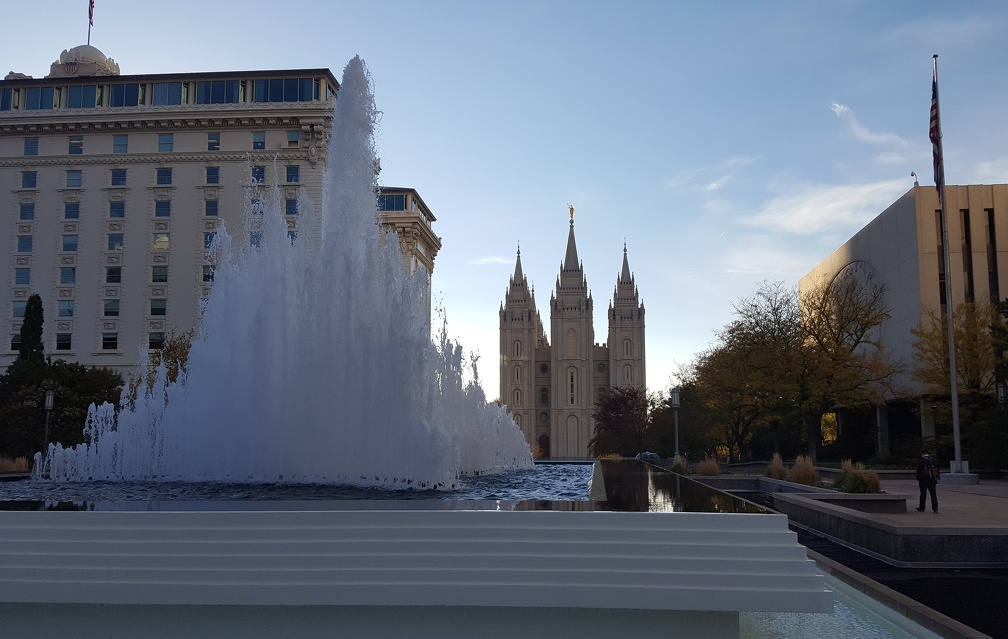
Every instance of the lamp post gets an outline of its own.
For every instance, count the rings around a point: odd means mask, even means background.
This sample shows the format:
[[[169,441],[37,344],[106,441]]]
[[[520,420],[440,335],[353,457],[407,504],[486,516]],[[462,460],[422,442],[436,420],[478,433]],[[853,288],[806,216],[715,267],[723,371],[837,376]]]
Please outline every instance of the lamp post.
[[[678,415],[680,404],[680,388],[672,388],[670,391],[670,397],[669,402],[674,414],[674,446],[675,456],[679,457],[680,453],[679,442],[679,430]]]
[[[1003,411],[1006,401],[1006,383],[1003,381],[999,381],[997,384],[997,400],[1000,407]]]
[[[49,431],[49,424],[50,414],[53,408],[54,402],[54,391],[50,389],[45,392],[44,404],[45,416],[45,431],[42,454],[40,459],[41,465],[39,472],[40,478],[45,470],[46,460],[48,451]]]

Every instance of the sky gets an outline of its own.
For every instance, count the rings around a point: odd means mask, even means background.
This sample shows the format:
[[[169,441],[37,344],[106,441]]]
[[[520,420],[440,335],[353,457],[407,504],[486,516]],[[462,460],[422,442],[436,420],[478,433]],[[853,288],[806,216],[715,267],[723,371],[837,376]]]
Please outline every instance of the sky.
[[[137,2],[133,0],[96,0],[91,43],[118,63],[123,74],[329,67],[339,80],[348,61],[359,54],[369,69],[381,118],[376,144],[382,167],[381,184],[416,188],[437,219],[433,229],[443,239],[432,281],[433,298],[446,312],[449,333],[478,358],[479,378],[489,400],[499,396],[499,313],[520,242],[523,271],[535,288],[540,314],[549,329],[549,303],[565,252],[570,205],[574,206],[578,254],[594,299],[596,342],[606,341],[606,312],[621,267],[624,243],[646,312],[647,386],[665,390],[733,318],[733,303],[750,295],[764,282],[796,282],[912,186],[914,171],[922,184],[933,184],[928,127],[934,54],[938,55],[947,184],[1008,182],[1008,4],[1000,1],[673,1],[517,0],[506,2],[439,0],[285,0]],[[1,69],[43,77],[62,50],[88,42],[87,0],[40,0],[4,5],[5,34],[0,43]]]

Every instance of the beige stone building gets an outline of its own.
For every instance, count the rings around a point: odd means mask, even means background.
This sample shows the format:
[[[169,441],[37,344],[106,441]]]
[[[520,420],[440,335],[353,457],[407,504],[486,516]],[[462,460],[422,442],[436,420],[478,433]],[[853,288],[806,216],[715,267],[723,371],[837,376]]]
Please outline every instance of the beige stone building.
[[[927,309],[945,308],[945,271],[941,239],[940,204],[935,187],[916,185],[799,281],[799,290],[805,290],[847,269],[855,269],[873,276],[888,287],[887,301],[891,316],[879,329],[879,338],[891,357],[909,366],[913,365],[913,337],[910,331],[921,323]],[[1008,184],[946,186],[952,301],[1002,299],[1008,297]],[[874,421],[880,426],[878,446],[883,453],[887,450],[889,434],[934,435],[933,416],[923,389],[908,372],[899,380],[902,398],[887,409],[878,411]]]
[[[118,64],[94,47],[83,45],[63,52],[46,77],[37,79],[11,72],[0,84],[0,208],[9,219],[0,228],[0,245],[9,247],[0,304],[8,336],[0,350],[0,368],[9,365],[17,355],[21,320],[29,295],[39,293],[45,306],[44,347],[47,355],[131,373],[143,348],[158,349],[168,332],[194,328],[213,279],[213,256],[207,248],[222,221],[231,229],[240,229],[247,206],[269,201],[276,191],[291,234],[297,233],[299,209],[309,204],[322,207],[324,175],[338,83],[329,69],[142,75],[121,75]],[[413,188],[381,188],[378,197],[381,222],[400,232],[400,242],[412,267],[431,273],[441,243],[431,228],[435,218]]]
[[[565,257],[550,302],[550,344],[536,306],[534,294],[522,269],[520,250],[500,312],[500,396],[522,430],[530,447],[537,447],[546,458],[587,458],[588,444],[594,433],[593,406],[600,394],[614,386],[634,386],[646,388],[645,363],[645,310],[629,267],[626,248],[608,312],[608,342],[596,344],[593,323],[593,301],[576,248],[572,210]]]

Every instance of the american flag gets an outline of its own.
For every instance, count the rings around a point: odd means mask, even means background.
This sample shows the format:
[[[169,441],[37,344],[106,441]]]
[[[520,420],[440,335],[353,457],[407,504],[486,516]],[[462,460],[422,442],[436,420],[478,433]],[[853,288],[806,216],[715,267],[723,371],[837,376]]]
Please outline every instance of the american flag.
[[[935,66],[935,72],[932,87],[932,97],[930,113],[930,127],[929,136],[933,146],[933,159],[935,187],[938,192],[939,197],[941,197],[944,184],[943,165],[938,95],[937,69]]]
[[[89,7],[89,22],[90,26],[93,26],[94,2],[94,0],[90,0]]]

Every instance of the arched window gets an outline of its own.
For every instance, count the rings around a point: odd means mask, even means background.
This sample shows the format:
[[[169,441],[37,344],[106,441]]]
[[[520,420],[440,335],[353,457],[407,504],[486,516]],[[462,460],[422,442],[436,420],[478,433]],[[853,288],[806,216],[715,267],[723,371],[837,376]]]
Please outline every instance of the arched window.
[[[514,370],[514,382],[519,383],[517,382],[521,382],[521,367],[516,365],[513,370]]]
[[[513,417],[516,424],[520,429],[521,427],[521,416],[518,414],[514,414]]]
[[[566,357],[577,357],[577,334],[574,328],[570,328],[567,332]]]
[[[520,340],[516,340],[514,343],[514,357],[522,357],[522,345]]]
[[[624,366],[624,380],[623,380],[625,384],[629,384],[633,382],[632,367],[628,364]]]
[[[623,343],[624,357],[628,357],[632,356],[631,339],[625,339]]]
[[[520,389],[515,389],[513,395],[513,406],[517,407],[521,406],[521,393]]]
[[[577,369],[573,367],[569,367],[567,376],[568,394],[569,405],[575,405],[577,397],[577,388],[578,384],[577,373]]]
[[[579,450],[578,431],[578,420],[576,416],[571,415],[566,419],[567,441],[567,455],[577,455]]]
[[[545,406],[549,406],[549,391],[545,386],[540,389],[540,401],[541,405]]]

